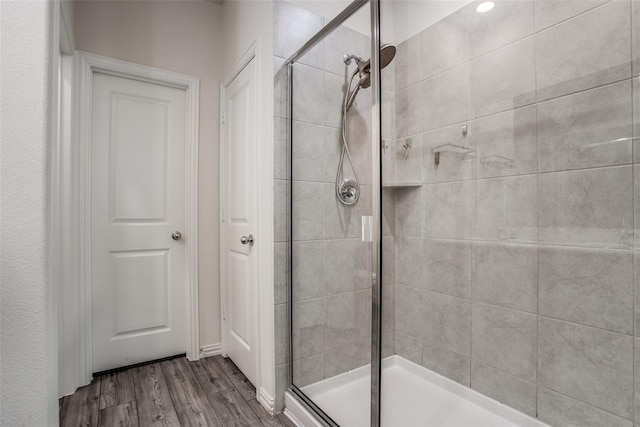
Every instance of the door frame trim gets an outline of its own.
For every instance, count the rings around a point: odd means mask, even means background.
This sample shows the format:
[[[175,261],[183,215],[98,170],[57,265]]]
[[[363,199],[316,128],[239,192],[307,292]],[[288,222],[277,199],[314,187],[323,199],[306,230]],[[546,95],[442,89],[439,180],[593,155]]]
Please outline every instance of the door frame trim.
[[[71,246],[77,248],[78,259],[74,273],[79,283],[77,312],[79,329],[78,360],[81,374],[80,385],[89,383],[92,378],[92,335],[91,272],[91,113],[93,75],[97,72],[104,74],[172,87],[184,90],[186,98],[185,143],[185,265],[187,331],[186,352],[188,360],[199,360],[198,279],[198,153],[199,131],[199,78],[89,53],[77,51],[75,58],[75,71],[74,88],[76,95],[73,114],[75,124],[70,166],[76,168],[72,176],[72,191],[73,209],[77,214],[76,232],[78,237],[71,242]]]
[[[221,311],[220,317],[221,323],[221,354],[226,357],[228,323],[225,318],[228,293],[227,271],[225,259],[227,251],[225,224],[226,196],[228,191],[227,184],[225,157],[228,142],[225,136],[225,126],[224,122],[225,100],[227,88],[251,61],[255,61],[254,75],[252,76],[255,86],[256,106],[256,121],[260,120],[258,111],[260,88],[259,78],[260,50],[259,42],[256,38],[235,65],[220,85],[220,190],[220,252],[221,256],[220,271]],[[256,285],[254,291],[254,323],[251,327],[255,335],[256,375],[256,397],[260,399],[260,394],[262,382],[262,376],[260,361],[261,357],[260,310],[261,306],[260,291],[260,255],[264,242],[258,214],[255,225],[257,238],[254,251],[257,258]],[[259,127],[256,131],[256,144],[260,145]],[[256,208],[260,211],[260,201],[256,200]],[[256,182],[256,187],[260,193],[260,183]],[[256,128],[260,123],[256,122]],[[258,181],[260,176],[256,174]]]

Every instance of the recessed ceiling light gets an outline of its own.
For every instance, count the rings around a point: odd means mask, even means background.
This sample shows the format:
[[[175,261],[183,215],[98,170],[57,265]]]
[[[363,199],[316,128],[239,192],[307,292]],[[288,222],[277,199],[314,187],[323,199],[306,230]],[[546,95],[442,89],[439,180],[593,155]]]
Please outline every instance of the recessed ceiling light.
[[[481,3],[477,6],[476,11],[479,13],[485,13],[493,9],[495,5],[495,3],[491,1],[486,1]]]

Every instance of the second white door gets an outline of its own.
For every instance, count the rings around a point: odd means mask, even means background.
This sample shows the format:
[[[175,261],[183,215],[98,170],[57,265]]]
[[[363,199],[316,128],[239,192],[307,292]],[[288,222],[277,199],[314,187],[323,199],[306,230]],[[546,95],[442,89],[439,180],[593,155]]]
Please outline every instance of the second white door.
[[[222,186],[221,190],[223,211],[222,224],[224,238],[222,259],[224,299],[223,304],[223,351],[241,370],[251,382],[255,384],[257,359],[256,303],[257,297],[257,247],[255,243],[260,236],[256,235],[257,213],[257,151],[255,68],[255,59],[252,59],[242,70],[223,90],[223,112],[221,161],[222,173]]]
[[[92,333],[93,373],[182,353],[187,349],[185,258],[185,242],[190,236],[183,235],[185,222],[185,158],[186,90],[105,74],[93,73],[91,151]]]

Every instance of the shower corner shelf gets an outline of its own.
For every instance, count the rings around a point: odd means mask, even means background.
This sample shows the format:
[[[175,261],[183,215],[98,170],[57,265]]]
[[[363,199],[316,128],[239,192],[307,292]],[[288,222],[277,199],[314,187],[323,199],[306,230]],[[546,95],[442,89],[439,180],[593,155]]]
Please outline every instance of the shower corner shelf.
[[[383,188],[405,188],[416,187],[420,187],[424,184],[423,183],[422,181],[404,181],[400,182],[391,182],[383,183]]]

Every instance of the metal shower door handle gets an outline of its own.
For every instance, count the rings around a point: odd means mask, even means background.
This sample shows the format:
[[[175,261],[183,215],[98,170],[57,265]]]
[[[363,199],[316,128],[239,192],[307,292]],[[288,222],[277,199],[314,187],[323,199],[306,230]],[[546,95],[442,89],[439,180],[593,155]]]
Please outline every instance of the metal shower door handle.
[[[251,233],[250,235],[241,237],[240,242],[244,245],[248,244],[251,246],[255,245],[254,244],[254,237]]]

